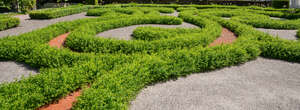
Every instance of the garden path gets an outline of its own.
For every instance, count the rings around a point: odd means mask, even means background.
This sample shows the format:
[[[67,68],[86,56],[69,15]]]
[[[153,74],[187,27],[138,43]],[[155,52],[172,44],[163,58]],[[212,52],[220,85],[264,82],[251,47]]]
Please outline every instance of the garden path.
[[[20,25],[17,27],[1,31],[0,32],[0,38],[7,36],[18,35],[23,33],[30,32],[34,30],[42,28],[58,22],[66,21],[70,21],[83,18],[88,18],[90,17],[86,16],[85,17],[86,13],[85,11],[84,13],[76,14],[62,17],[53,19],[49,19],[41,20],[30,19],[29,15],[20,15],[14,16],[20,18]]]

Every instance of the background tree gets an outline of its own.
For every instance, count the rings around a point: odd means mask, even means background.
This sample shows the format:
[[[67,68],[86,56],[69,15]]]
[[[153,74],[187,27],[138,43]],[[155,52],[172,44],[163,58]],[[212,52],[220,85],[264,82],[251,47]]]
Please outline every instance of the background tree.
[[[63,2],[64,3],[64,7],[68,6],[67,5],[68,0],[57,0],[58,3],[62,3]]]

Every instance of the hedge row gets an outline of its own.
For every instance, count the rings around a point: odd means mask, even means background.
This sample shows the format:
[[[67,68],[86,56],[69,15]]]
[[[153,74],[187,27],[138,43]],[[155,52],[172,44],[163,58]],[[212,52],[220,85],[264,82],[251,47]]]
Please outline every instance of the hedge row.
[[[277,16],[281,17],[282,12],[276,11],[272,11],[272,12],[256,10],[242,9],[204,9],[200,11],[199,12],[212,15],[214,16],[225,17],[231,17],[231,20],[233,20],[241,22],[246,24],[251,25],[258,28],[262,28],[279,29],[299,29],[300,27],[299,19],[289,20],[290,19],[285,20],[281,20],[275,19],[270,18],[270,15]]]
[[[35,10],[30,12],[29,15],[31,19],[51,19],[60,17],[79,13],[86,11],[91,8],[95,6],[89,5],[74,5],[76,6],[72,6],[60,8],[51,8],[47,9]]]
[[[300,24],[299,19],[295,20],[278,20],[272,19],[268,16],[262,15],[257,15],[251,14],[253,15],[245,16],[240,16],[232,17],[232,20],[234,20],[247,24],[251,25],[258,28],[262,28],[279,29],[298,29],[300,28]]]
[[[135,7],[123,8],[119,7],[116,7],[112,8],[100,8],[92,9],[88,10],[87,15],[88,16],[101,16],[107,14],[116,13],[120,13],[132,15],[149,14],[150,14],[151,11],[151,14],[156,13],[158,15],[159,13],[157,12],[164,13],[173,13],[175,10],[171,8],[165,8],[161,7],[157,8],[148,8],[142,7],[144,8]]]
[[[157,27],[145,26],[147,27],[139,27],[134,30],[132,36],[135,40],[140,40],[151,41],[155,40],[164,39],[170,38],[178,36],[183,36],[187,34],[197,33],[201,33],[203,31],[199,28],[188,29],[182,28],[169,29]]]
[[[0,31],[14,27],[18,26],[20,23],[20,22],[19,18],[12,17],[8,16],[0,16]]]
[[[182,49],[168,50],[159,52],[158,57],[153,56],[153,54],[150,58],[146,56],[145,58],[137,60],[130,64],[125,64],[118,69],[113,71],[98,78],[91,87],[83,92],[82,96],[79,97],[78,101],[73,109],[77,110],[82,109],[128,109],[129,102],[134,99],[136,95],[141,89],[150,84],[155,82],[167,80],[174,77],[183,76],[195,72],[200,72],[204,71],[211,70],[237,64],[242,63],[255,58],[260,54],[259,46],[255,42],[249,41],[251,42],[240,42],[233,45],[224,45],[208,48],[204,48],[200,46],[187,49]],[[187,15],[186,18],[194,18],[188,14],[182,14],[182,16]]]
[[[192,34],[187,36],[179,36],[168,39],[157,40],[148,42],[137,40],[130,41],[109,39],[103,38],[99,38],[93,37],[98,33],[107,30],[115,28],[127,26],[131,25],[144,24],[180,24],[181,20],[178,18],[166,16],[137,16],[137,17],[115,20],[97,23],[90,24],[88,25],[84,25],[80,27],[76,30],[71,33],[67,39],[65,45],[75,51],[84,52],[107,53],[112,53],[119,52],[127,54],[138,52],[155,52],[160,51],[166,49],[171,49],[189,47],[193,47],[199,45],[205,46],[207,45],[220,35],[221,27],[217,24],[208,20],[199,18],[184,18],[185,21],[192,23],[198,26],[203,27],[202,32],[196,34]]]
[[[273,37],[270,35],[255,29],[251,26],[235,21],[231,20],[225,20],[219,17],[213,16],[209,14],[205,15],[205,12],[200,14],[204,16],[217,21],[225,27],[229,28],[230,30],[234,31],[235,34],[239,35],[239,37],[243,37],[244,38],[240,40],[247,42],[250,41],[256,41],[258,45],[259,43],[260,45],[260,50],[262,51],[261,56],[263,56],[269,58],[279,59],[288,61],[293,62],[300,62],[300,45],[299,41],[291,41]],[[276,26],[273,27],[276,28]]]

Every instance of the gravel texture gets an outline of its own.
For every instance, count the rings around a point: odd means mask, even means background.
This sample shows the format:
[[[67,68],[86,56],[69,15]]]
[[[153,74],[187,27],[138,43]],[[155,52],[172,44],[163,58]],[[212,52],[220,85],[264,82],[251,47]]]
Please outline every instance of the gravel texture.
[[[222,17],[223,19],[230,20],[232,18],[230,17]]]
[[[165,16],[163,15],[168,16],[174,16],[178,17],[179,13],[180,12],[175,11],[174,13],[160,13],[160,15]]]
[[[138,27],[150,26],[154,27],[171,28],[198,28],[198,26],[188,23],[184,22],[182,24],[178,25],[169,25],[153,24],[147,24],[139,25],[135,25],[119,28],[113,29],[99,33],[95,36],[107,38],[112,38],[122,40],[131,40],[132,38],[131,36],[134,30]],[[171,14],[165,14],[161,13],[161,15],[172,16],[176,16],[176,17],[178,16],[178,12],[175,12]]]
[[[287,20],[284,18],[274,17],[270,17],[270,19],[279,20]]]
[[[86,15],[86,11],[85,13],[76,14],[68,16],[58,18],[54,19],[44,20],[36,20],[30,19],[29,15],[20,15],[14,16],[20,18],[21,24],[17,27],[2,31],[0,31],[0,38],[3,37],[11,35],[17,35],[28,32],[32,31],[36,29],[42,28],[52,24],[54,24],[58,22],[65,21],[70,21],[82,18],[87,18],[89,17],[84,15]]]
[[[285,30],[271,29],[257,28],[256,29],[258,30],[269,34],[274,36],[275,37],[277,36],[284,39],[293,40],[297,40],[297,35],[296,37],[297,31],[298,30]]]
[[[130,110],[300,110],[300,64],[262,58],[258,58],[257,60],[248,62],[242,65],[224,68],[224,69],[208,72],[207,73],[193,74],[184,78],[181,78],[174,80],[149,86],[140,92],[135,100],[131,102]]]
[[[13,61],[0,61],[0,83],[7,82],[11,82],[16,80],[14,79],[20,79],[22,76],[27,77],[31,74],[33,75],[38,74],[38,70],[30,67],[30,66],[27,65],[22,63],[18,63]]]
[[[197,26],[184,22],[180,25],[166,25],[152,24],[136,25],[129,26],[125,27],[119,28],[114,29],[102,32],[98,34],[97,35],[97,36],[107,38],[112,38],[122,40],[131,40],[132,38],[131,36],[134,30],[138,27],[150,26],[155,27],[172,28],[198,28]]]

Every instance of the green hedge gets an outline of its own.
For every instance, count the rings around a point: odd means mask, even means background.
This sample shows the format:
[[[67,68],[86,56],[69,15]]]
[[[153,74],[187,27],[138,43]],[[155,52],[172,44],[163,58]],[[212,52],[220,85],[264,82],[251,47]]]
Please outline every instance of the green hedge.
[[[72,6],[60,8],[51,8],[47,9],[35,10],[30,12],[29,15],[31,19],[51,19],[60,17],[79,13],[86,11],[91,8],[95,6],[87,5],[74,5],[76,6]]]
[[[0,31],[3,30],[18,26],[20,23],[20,22],[19,18],[12,17],[8,16],[0,16]]]
[[[188,29],[182,28],[168,29],[157,27],[145,26],[147,27],[139,27],[134,30],[132,36],[134,39],[139,40],[151,41],[156,40],[170,38],[178,36],[184,36],[185,34],[200,33],[203,31],[199,28]]]
[[[140,90],[150,84],[163,81],[197,72],[207,71],[229,66],[240,64],[256,58],[259,55],[270,58],[282,59],[287,61],[300,62],[300,49],[299,42],[279,39],[254,29],[253,27],[234,20],[225,20],[218,16],[214,16],[209,10],[204,10],[208,13],[197,11],[182,11],[179,18],[163,16],[158,16],[158,11],[151,14],[133,15],[114,13],[96,18],[91,18],[59,23],[14,37],[7,37],[0,40],[0,60],[14,60],[28,64],[40,68],[41,74],[22,79],[22,80],[10,83],[0,84],[0,110],[23,109],[36,109],[41,106],[56,100],[79,88],[83,88],[83,93],[75,104],[72,109],[79,110],[110,109],[114,110],[127,109],[131,100],[133,100]],[[160,47],[162,43],[167,42],[164,46],[169,46],[173,48],[165,48],[160,51],[148,51],[146,48],[147,53],[142,53],[137,50],[129,52],[118,47],[131,48],[131,45],[137,47],[141,46],[140,42],[132,42],[130,46],[125,45],[128,41],[111,40],[102,38],[95,38],[94,35],[99,32],[114,28],[136,24],[149,23],[180,24],[182,20],[202,27],[194,33],[204,35],[198,38],[190,34],[174,37],[180,39],[172,41],[174,34],[180,34],[186,31],[185,29],[166,29],[147,27],[136,32],[147,31],[154,33],[164,33],[170,31],[170,35],[163,35],[149,40],[158,41],[156,46]],[[219,36],[221,29],[221,25],[229,29],[238,35],[238,39],[232,44],[207,47],[208,44]],[[58,35],[72,31],[67,40],[67,46],[72,49],[80,46],[79,50],[83,50],[92,53],[80,53],[72,51],[67,48],[60,49],[49,47],[48,42]],[[178,41],[180,48],[173,47]],[[102,47],[110,52],[101,52]],[[144,41],[145,38],[139,37],[144,42],[149,43],[150,41]],[[86,88],[87,84],[91,84],[91,88]],[[127,53],[133,53],[129,55],[124,55]],[[235,14],[225,14],[234,16]],[[185,45],[190,43],[194,45]],[[106,44],[102,45],[98,42]],[[116,47],[109,47],[116,45]]]
[[[91,5],[98,5],[98,0],[85,0],[86,4]],[[101,1],[103,0],[99,0]]]

